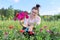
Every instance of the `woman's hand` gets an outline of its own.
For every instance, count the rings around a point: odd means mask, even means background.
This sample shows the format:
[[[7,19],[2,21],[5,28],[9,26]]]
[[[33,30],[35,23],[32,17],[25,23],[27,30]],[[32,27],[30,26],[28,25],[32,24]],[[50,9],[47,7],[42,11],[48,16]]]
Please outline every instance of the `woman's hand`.
[[[33,31],[34,26],[32,24],[31,26],[30,24],[28,32],[29,31]]]

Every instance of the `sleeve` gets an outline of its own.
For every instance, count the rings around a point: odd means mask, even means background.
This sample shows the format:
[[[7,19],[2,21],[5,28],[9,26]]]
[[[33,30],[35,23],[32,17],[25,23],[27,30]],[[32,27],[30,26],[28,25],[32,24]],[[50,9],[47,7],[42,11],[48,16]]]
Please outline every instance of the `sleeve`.
[[[38,26],[41,22],[41,18],[39,18],[41,17],[37,18],[36,22]]]
[[[27,26],[28,24],[28,19],[25,19],[24,21],[24,25]]]
[[[28,14],[28,17],[24,19],[24,25],[28,24],[29,16]],[[27,20],[27,18],[28,18],[28,19]]]

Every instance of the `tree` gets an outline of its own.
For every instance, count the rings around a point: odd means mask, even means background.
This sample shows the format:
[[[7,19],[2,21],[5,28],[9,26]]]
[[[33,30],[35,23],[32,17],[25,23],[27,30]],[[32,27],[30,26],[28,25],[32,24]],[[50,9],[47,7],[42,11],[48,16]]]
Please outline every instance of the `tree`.
[[[7,10],[7,12],[6,13],[8,14],[6,14],[7,18],[11,18],[11,20],[14,16],[14,10],[11,5]]]
[[[4,13],[5,9],[4,8],[0,9],[1,20],[2,19],[3,20],[4,15],[5,11]]]

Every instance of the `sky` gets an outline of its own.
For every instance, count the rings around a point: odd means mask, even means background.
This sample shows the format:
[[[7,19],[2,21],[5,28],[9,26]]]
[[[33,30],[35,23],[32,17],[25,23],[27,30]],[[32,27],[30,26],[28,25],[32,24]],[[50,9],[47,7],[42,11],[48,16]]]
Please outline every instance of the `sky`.
[[[41,6],[39,13],[40,11],[40,15],[54,15],[60,13],[60,0],[0,0],[0,9],[4,7],[4,8],[8,8],[11,4],[13,8],[16,9],[17,9],[30,12],[32,8],[33,7],[37,4],[40,4]]]

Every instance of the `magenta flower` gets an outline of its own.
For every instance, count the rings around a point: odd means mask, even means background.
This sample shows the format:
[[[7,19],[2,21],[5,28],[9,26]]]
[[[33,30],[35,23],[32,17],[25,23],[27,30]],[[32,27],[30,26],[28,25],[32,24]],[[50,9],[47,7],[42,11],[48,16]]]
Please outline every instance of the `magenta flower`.
[[[26,16],[27,20],[29,17],[27,14]]]
[[[18,17],[17,16],[18,20],[20,20],[24,19],[24,15],[20,15],[20,13]]]
[[[21,20],[25,18],[25,17],[28,18],[29,17],[27,12],[20,12],[17,17],[18,20]]]
[[[18,14],[17,12],[16,17],[18,17],[19,13]]]
[[[19,16],[19,13],[16,13],[16,16],[14,17],[14,21],[16,21],[18,16]]]

